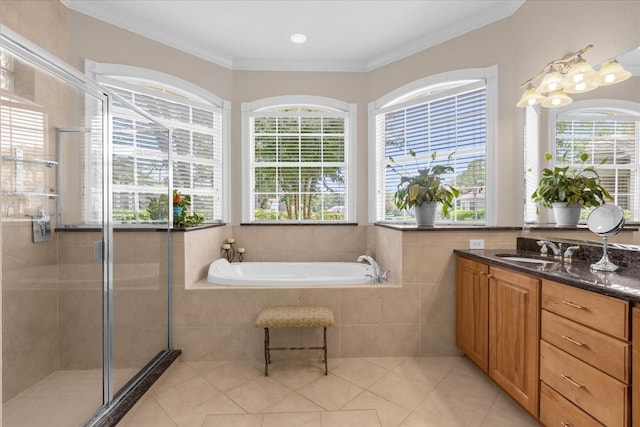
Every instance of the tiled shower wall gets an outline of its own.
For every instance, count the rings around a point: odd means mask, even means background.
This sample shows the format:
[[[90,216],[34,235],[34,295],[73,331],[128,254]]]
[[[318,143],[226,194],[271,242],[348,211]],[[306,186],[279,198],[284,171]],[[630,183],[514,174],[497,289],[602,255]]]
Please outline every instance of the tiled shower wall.
[[[3,223],[4,242],[3,277],[3,371],[3,397],[7,400],[58,369],[67,370],[103,369],[103,314],[102,263],[94,258],[94,243],[102,239],[101,232],[82,230],[54,232],[52,242],[31,244],[31,221]],[[113,320],[114,352],[114,369],[131,368],[134,372],[144,366],[163,349],[167,348],[167,292],[168,256],[167,233],[150,230],[142,232],[114,232],[114,315]]]
[[[3,243],[2,282],[2,295],[3,313],[2,330],[3,340],[2,344],[3,400],[8,400],[26,388],[53,372],[58,367],[58,341],[57,337],[58,311],[57,256],[55,234],[51,242],[41,243],[31,243],[32,226],[30,220],[12,221],[4,220],[2,224]]]
[[[6,401],[25,388],[52,372],[57,366],[57,277],[56,235],[49,243],[32,244],[31,221],[23,217],[9,218],[7,210],[3,209],[0,233],[2,248],[1,302],[2,306],[2,374],[0,378],[3,384],[2,401]],[[0,4],[0,22],[60,58],[65,58],[67,53],[66,8],[60,1],[39,2],[2,0]],[[47,142],[44,148],[46,154],[55,154],[55,127],[64,123],[67,112],[66,97],[63,86],[49,79],[31,76],[14,82],[16,93],[40,106],[47,117]],[[1,186],[4,190],[4,179],[8,178],[5,162],[0,162]],[[7,206],[7,202],[1,194],[3,208]],[[55,200],[47,205],[55,206]]]

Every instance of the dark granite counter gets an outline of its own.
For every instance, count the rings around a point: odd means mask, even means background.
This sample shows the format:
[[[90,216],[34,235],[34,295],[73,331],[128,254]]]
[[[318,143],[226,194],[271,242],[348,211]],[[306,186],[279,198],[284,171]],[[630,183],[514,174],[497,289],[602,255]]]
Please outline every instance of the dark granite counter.
[[[600,258],[602,254],[601,246],[595,245],[591,242],[571,242],[580,244],[581,248],[574,259],[569,263],[549,257],[540,256],[539,252],[534,250],[531,241],[537,248],[536,240],[519,238],[517,246],[514,250],[495,250],[485,249],[481,250],[459,249],[453,250],[457,255],[500,267],[504,267],[534,276],[636,303],[640,303],[640,251],[631,249],[609,249],[610,258],[621,268],[615,272],[606,272],[592,271],[589,266]],[[505,259],[505,255],[542,259],[550,262],[543,265],[522,262]]]

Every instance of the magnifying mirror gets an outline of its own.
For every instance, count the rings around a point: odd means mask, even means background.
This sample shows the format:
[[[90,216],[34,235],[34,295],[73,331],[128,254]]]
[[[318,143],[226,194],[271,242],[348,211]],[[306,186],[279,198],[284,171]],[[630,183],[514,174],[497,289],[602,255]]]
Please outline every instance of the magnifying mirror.
[[[608,237],[618,234],[623,228],[625,223],[624,216],[624,211],[619,206],[611,204],[605,204],[597,207],[591,212],[587,220],[587,225],[590,231],[603,237],[603,256],[598,262],[590,266],[592,270],[601,271],[615,271],[620,268],[611,262],[608,257],[607,249],[608,245]]]

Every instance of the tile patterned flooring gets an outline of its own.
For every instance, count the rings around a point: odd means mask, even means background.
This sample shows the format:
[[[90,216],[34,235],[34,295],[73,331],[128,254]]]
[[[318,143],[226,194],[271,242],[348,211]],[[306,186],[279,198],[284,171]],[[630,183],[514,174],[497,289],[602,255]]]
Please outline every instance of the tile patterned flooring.
[[[0,427],[76,427],[81,425],[102,405],[103,385],[102,370],[58,370],[33,385],[2,405],[2,418],[0,422]],[[118,388],[123,386],[137,373],[137,369],[116,369],[114,373],[114,385]]]
[[[117,426],[120,427],[399,427],[470,427],[537,427],[537,422],[515,403],[465,357],[386,358],[363,358],[329,359],[329,376],[323,376],[323,364],[318,360],[287,359],[278,361],[277,356],[270,368],[269,378],[263,375],[264,366],[257,361],[227,361],[175,362]]]

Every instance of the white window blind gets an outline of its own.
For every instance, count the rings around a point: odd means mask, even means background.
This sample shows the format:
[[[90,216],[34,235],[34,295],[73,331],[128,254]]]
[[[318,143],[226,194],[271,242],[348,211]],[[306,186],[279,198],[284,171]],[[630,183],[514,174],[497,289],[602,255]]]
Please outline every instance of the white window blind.
[[[0,102],[0,151],[2,155],[2,165],[0,169],[2,178],[2,207],[3,217],[20,217],[37,214],[41,211],[48,214],[52,211],[47,194],[56,194],[55,171],[45,166],[47,161],[57,162],[56,157],[49,154],[49,141],[46,134],[48,126],[47,115],[37,107],[12,101],[3,96]]]
[[[222,220],[222,113],[217,107],[205,105],[188,99],[181,99],[173,93],[166,96],[167,90],[149,89],[149,83],[144,87],[136,88],[129,84],[123,83],[116,86],[108,85],[111,89],[128,102],[144,111],[171,130],[170,132],[156,125],[119,102],[113,102],[113,202],[114,220],[124,222],[146,222],[167,221],[166,196],[170,184],[182,194],[191,196],[191,208],[208,222]],[[168,183],[170,166],[172,171],[172,182]]]
[[[639,137],[640,131],[640,117],[637,113],[616,111],[603,109],[592,110],[568,111],[558,115],[555,124],[555,159],[558,166],[570,166],[576,168],[580,166],[580,154],[585,153],[589,154],[588,163],[596,167],[604,186],[614,198],[613,202],[625,210],[627,220],[640,221],[639,201],[640,159],[639,155],[640,147]],[[566,163],[560,162],[566,152]],[[586,210],[583,214],[583,220],[588,213]],[[600,163],[606,158],[605,164]]]
[[[539,117],[540,113],[539,108],[529,106],[526,108],[524,132],[524,140],[525,144],[524,153],[525,174],[524,178],[525,184],[524,223],[538,222],[537,205],[531,200],[531,196],[536,190],[540,177],[539,144],[540,138]]]
[[[485,223],[486,160],[487,141],[487,97],[485,83],[476,81],[470,84],[466,82],[462,86],[450,85],[454,88],[423,98],[381,109],[375,117],[376,129],[376,161],[377,197],[376,208],[377,220],[398,221],[413,220],[413,212],[400,211],[395,207],[394,194],[402,176],[411,176],[428,164],[432,153],[437,152],[436,164],[448,164],[454,167],[455,172],[444,177],[446,182],[458,188],[460,195],[448,218],[443,218],[441,211],[437,220],[441,222],[462,222]],[[416,157],[410,156],[411,151],[416,153]],[[448,156],[453,153],[449,164]],[[390,166],[399,172],[395,174]]]
[[[350,170],[348,166],[349,134],[349,113],[316,107],[290,105],[271,108],[265,108],[249,113],[248,125],[250,129],[249,151],[251,191],[249,205],[249,221],[283,222],[346,222],[350,216],[349,189]]]

